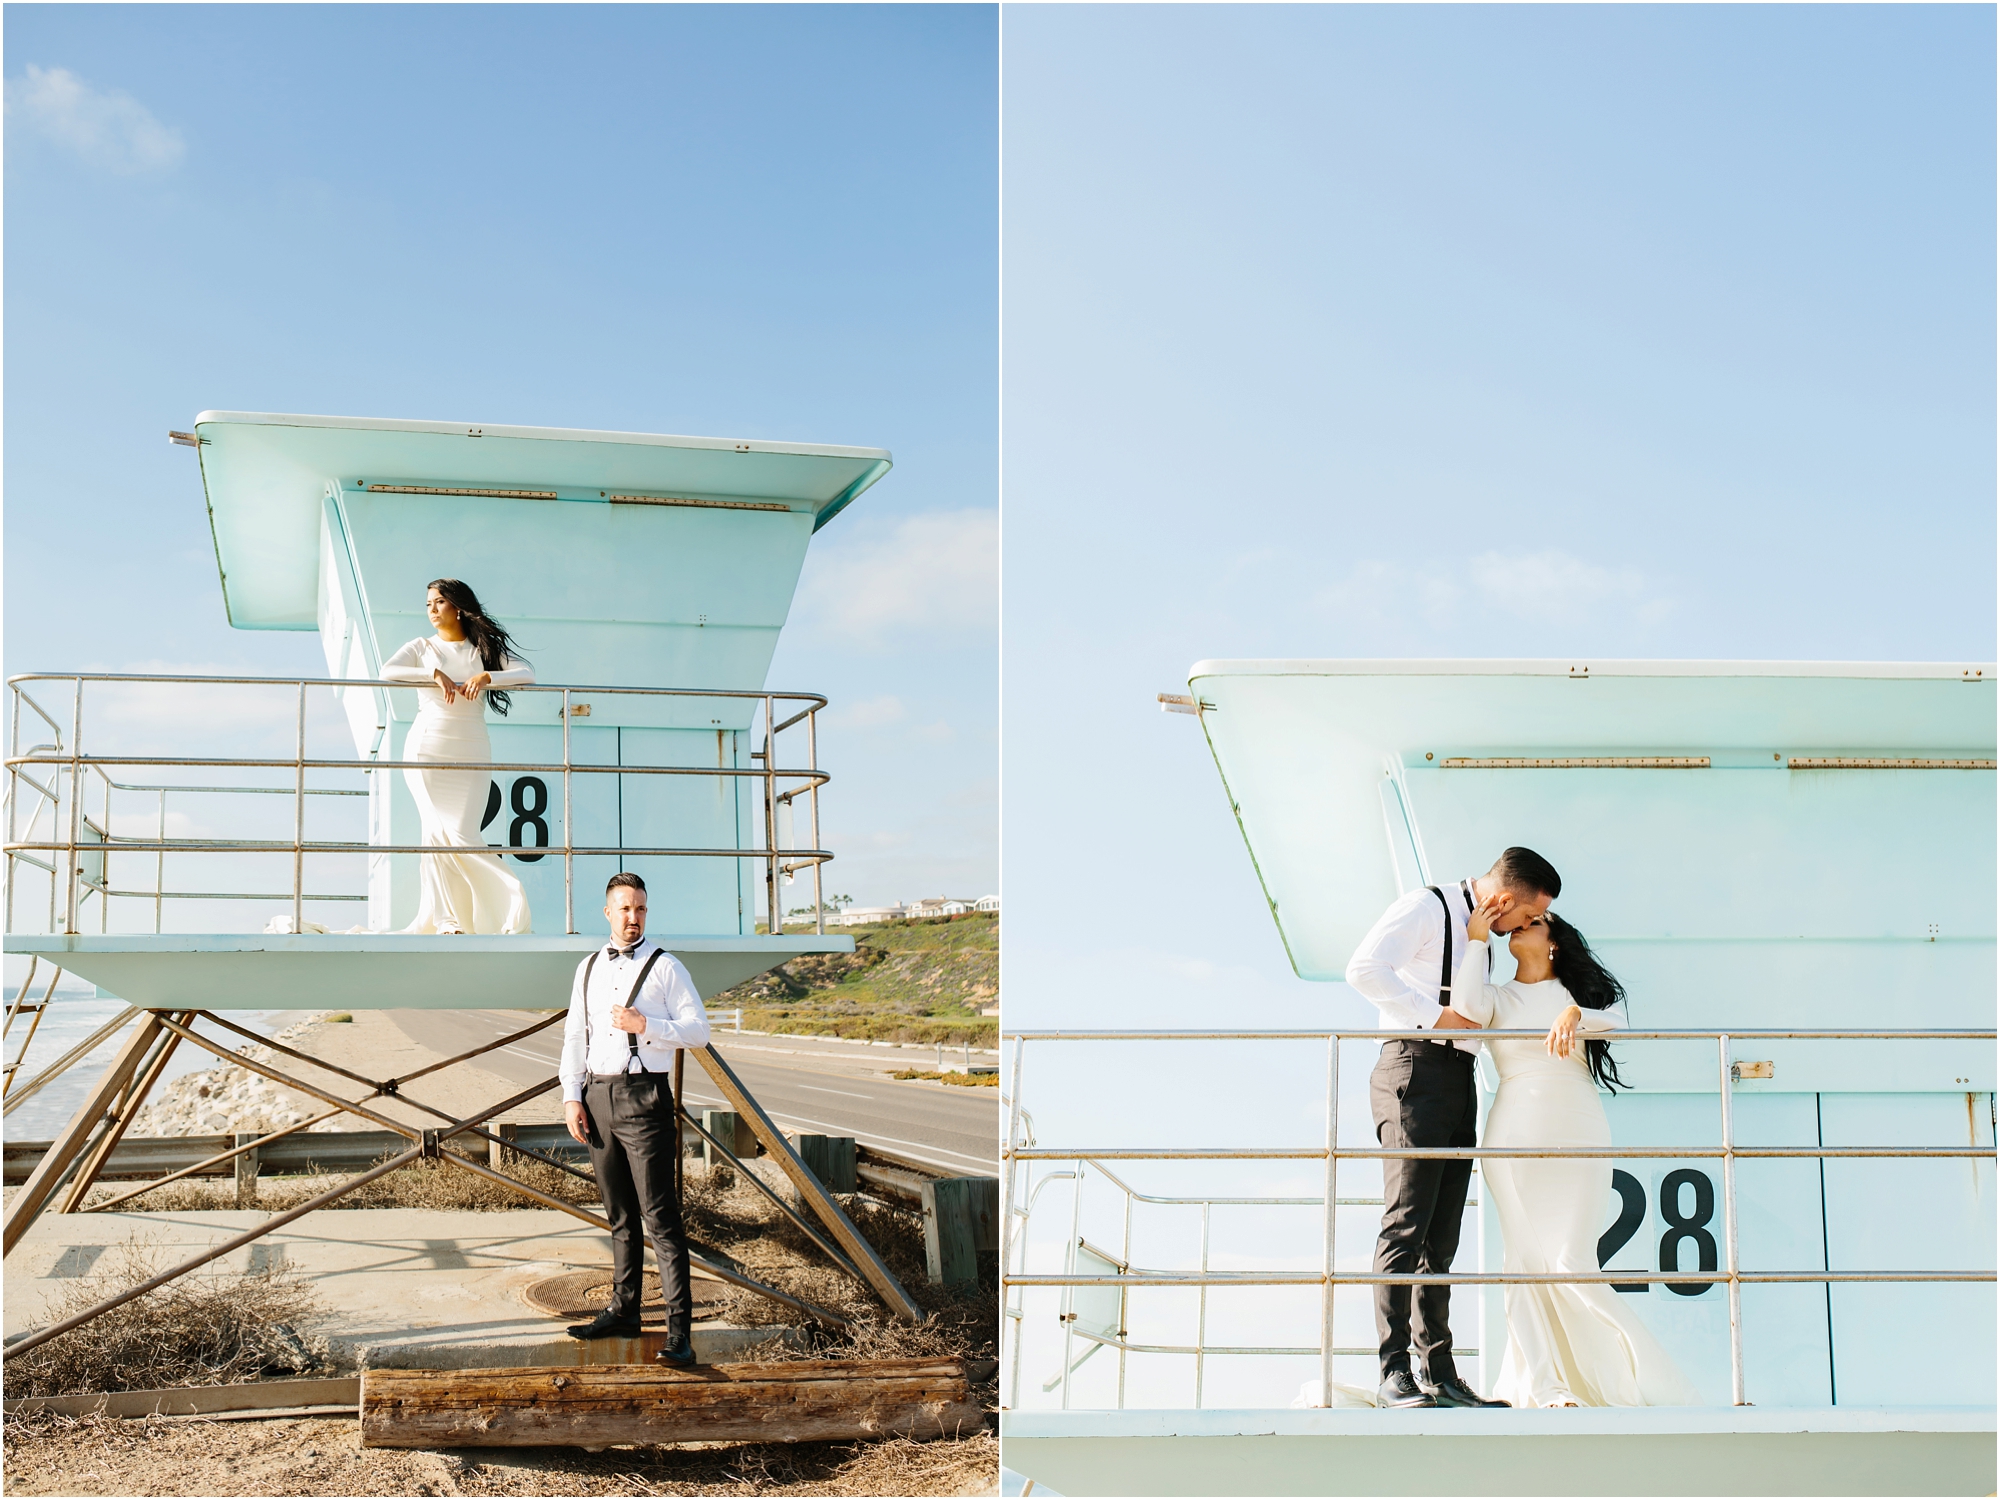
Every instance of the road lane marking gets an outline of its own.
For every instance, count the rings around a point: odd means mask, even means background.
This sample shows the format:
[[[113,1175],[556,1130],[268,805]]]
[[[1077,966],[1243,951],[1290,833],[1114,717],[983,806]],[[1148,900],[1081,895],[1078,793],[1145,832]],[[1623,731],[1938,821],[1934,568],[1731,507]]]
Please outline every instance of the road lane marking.
[[[853,1132],[854,1138],[862,1143],[901,1149],[900,1153],[918,1161],[955,1171],[957,1163],[967,1163],[987,1170],[981,1175],[992,1175],[998,1161],[953,1151],[948,1148],[870,1133]],[[837,1135],[850,1133],[851,1128],[765,1107],[767,1113],[775,1122],[811,1127],[817,1132]],[[690,1087],[684,1093],[685,1103],[699,1105],[724,1105],[726,1101]],[[938,1161],[939,1156],[955,1158],[956,1162]]]
[[[984,1159],[933,1145],[883,1136],[869,1135],[856,1132],[855,1139],[867,1144],[884,1144],[905,1149],[905,1154],[917,1160],[928,1160],[926,1153],[952,1157],[984,1168],[998,1165]],[[813,1125],[822,1131],[837,1132],[839,1127],[797,1116],[767,1110],[774,1121],[787,1120],[797,1124]]]
[[[929,1144],[888,1136],[852,1132],[850,1128],[767,1108],[767,1112],[773,1120],[811,1127],[820,1132],[835,1134],[854,1133],[854,1138],[863,1143],[895,1148],[912,1159],[948,1170],[957,1170],[955,1163],[966,1163],[982,1170],[982,1175],[989,1175],[997,1169],[997,1161]],[[499,1050],[545,1066],[557,1062],[560,1055],[539,1055],[520,1044],[512,1044]],[[690,1078],[685,1097],[689,1103],[725,1105],[727,1100],[712,1098]],[[875,1104],[881,1102],[874,1097],[796,1083],[794,1087],[825,1093],[840,1094]],[[767,1063],[761,1067],[777,1073],[792,1074],[819,1071]],[[932,1098],[951,1099],[957,1096],[939,1090]],[[954,1158],[953,1162],[941,1161],[939,1157]],[[980,1103],[984,1100],[968,1100],[967,1103]]]

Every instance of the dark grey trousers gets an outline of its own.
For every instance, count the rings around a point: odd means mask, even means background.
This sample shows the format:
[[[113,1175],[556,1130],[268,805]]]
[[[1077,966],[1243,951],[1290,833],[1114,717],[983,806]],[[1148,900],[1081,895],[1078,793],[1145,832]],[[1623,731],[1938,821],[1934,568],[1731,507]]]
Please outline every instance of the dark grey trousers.
[[[1370,1098],[1380,1146],[1471,1147],[1477,1143],[1473,1055],[1431,1041],[1387,1041],[1370,1078]],[[1383,1160],[1384,1212],[1373,1265],[1377,1272],[1393,1274],[1449,1273],[1457,1248],[1472,1164],[1470,1160]],[[1441,1380],[1455,1376],[1449,1320],[1450,1286],[1417,1286],[1413,1330],[1411,1285],[1377,1286],[1375,1304],[1382,1374],[1409,1369],[1412,1342],[1430,1379]]]
[[[612,1314],[638,1318],[642,1302],[644,1255],[642,1228],[654,1238],[670,1341],[689,1335],[691,1324],[688,1256],[675,1188],[680,1142],[679,1123],[669,1078],[656,1072],[589,1076],[583,1100],[589,1120],[589,1152],[611,1228],[613,1256]]]

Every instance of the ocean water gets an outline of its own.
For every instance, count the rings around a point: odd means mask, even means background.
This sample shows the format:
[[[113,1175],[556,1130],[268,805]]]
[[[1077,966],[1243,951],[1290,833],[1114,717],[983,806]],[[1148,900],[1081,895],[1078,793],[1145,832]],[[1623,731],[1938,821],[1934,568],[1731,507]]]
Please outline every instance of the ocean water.
[[[5,1141],[49,1140],[69,1121],[137,1025],[136,1020],[4,1118]],[[117,1015],[124,1006],[123,1001],[98,999],[89,991],[66,991],[59,988],[29,1047],[25,1066],[16,1074],[16,1087],[30,1081],[41,1069]],[[170,1060],[154,1093],[174,1078],[223,1064],[214,1055],[183,1041]],[[272,1010],[231,1012],[229,1019],[260,1035],[272,1036],[305,1013]],[[16,1019],[6,1038],[5,1055],[10,1064],[21,1054],[21,1042],[34,1018],[26,1012]],[[233,1048],[249,1045],[244,1039],[208,1022],[197,1022],[196,1032]],[[11,985],[4,990],[5,1006],[12,1008],[18,989]],[[31,999],[39,999],[42,985],[34,984]]]

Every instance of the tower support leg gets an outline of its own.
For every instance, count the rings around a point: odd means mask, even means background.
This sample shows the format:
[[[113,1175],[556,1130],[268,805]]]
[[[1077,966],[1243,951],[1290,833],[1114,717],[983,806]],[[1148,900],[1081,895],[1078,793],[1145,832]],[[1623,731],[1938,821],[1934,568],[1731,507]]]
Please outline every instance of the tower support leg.
[[[92,1088],[82,1106],[53,1143],[9,1207],[0,1239],[0,1253],[10,1253],[31,1224],[40,1216],[122,1089],[129,1083],[164,1027],[159,1013],[145,1016],[104,1074]]]

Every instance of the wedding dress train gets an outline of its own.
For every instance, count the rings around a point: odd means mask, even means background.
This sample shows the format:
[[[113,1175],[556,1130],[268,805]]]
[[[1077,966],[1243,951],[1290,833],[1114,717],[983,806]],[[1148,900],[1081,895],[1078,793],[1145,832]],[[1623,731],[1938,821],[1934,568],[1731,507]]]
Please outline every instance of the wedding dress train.
[[[1698,1404],[1700,1397],[1619,1293],[1601,1284],[1510,1285],[1503,1289],[1508,1341],[1491,1395],[1515,1406],[1645,1406]],[[1481,1173],[1497,1209],[1504,1240],[1504,1271],[1529,1273],[1598,1272],[1596,1248],[1612,1195],[1610,1159],[1481,1158]],[[1551,1056],[1541,1040],[1491,1040],[1484,1045],[1501,1080],[1480,1143],[1493,1148],[1609,1147],[1613,1141],[1602,1103],[1585,1061],[1583,1033],[1612,1031],[1624,1023],[1616,1011],[1583,1010],[1577,1045],[1568,1059]],[[1486,944],[1473,943],[1454,986],[1454,1008],[1489,1029],[1549,1029],[1572,1000],[1560,983],[1485,985]]]

